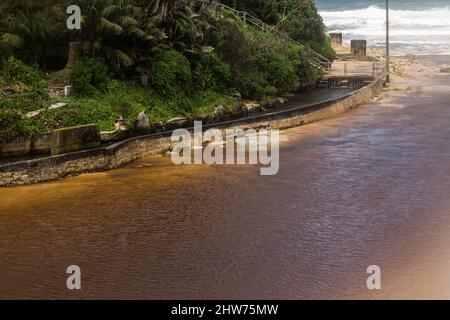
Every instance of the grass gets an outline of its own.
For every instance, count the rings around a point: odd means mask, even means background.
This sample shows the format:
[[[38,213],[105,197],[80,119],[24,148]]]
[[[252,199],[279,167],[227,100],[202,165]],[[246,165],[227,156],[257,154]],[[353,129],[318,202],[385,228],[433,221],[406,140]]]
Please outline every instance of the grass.
[[[215,106],[222,105],[226,108],[232,107],[235,99],[230,96],[209,90],[198,91],[192,97],[181,94],[169,96],[164,96],[151,89],[142,87],[130,81],[111,80],[108,84],[105,92],[86,97],[71,96],[57,101],[68,103],[67,107],[55,110],[46,110],[33,120],[39,126],[43,126],[49,129],[93,123],[98,123],[103,131],[113,130],[117,118],[122,115],[128,124],[132,124],[140,112],[144,111],[150,118],[152,122],[166,121],[177,116],[192,116],[198,114],[212,112]]]

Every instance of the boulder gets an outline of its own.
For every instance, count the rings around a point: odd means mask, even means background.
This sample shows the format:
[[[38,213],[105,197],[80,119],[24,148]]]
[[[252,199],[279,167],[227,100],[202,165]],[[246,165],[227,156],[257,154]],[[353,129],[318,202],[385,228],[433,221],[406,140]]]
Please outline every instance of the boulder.
[[[146,115],[144,111],[142,111],[138,116],[137,118],[136,127],[139,130],[148,130],[150,127],[150,118]]]
[[[167,121],[164,126],[164,129],[169,130],[186,127],[189,125],[189,119],[185,117],[176,117]]]
[[[164,126],[163,122],[158,122],[154,123],[152,127],[153,127],[154,132],[157,132],[158,133],[163,131]]]
[[[116,121],[115,126],[115,130],[126,130],[128,129],[126,125],[125,124],[125,120],[121,115]]]
[[[215,115],[221,115],[223,114],[225,109],[224,108],[222,105],[219,105],[215,107],[213,112],[214,112]]]
[[[233,95],[234,97],[237,101],[241,101],[242,100],[242,96],[239,90],[235,90]]]
[[[260,111],[261,111],[261,104],[258,103],[253,101],[251,101],[243,104],[242,107],[243,111],[249,113],[256,113]]]
[[[274,97],[268,96],[270,97],[265,98],[261,103],[263,107],[270,108],[272,108],[283,104],[286,103],[287,100],[281,97]]]
[[[132,130],[122,130],[118,129],[120,130],[108,131],[103,131],[100,133],[101,137],[101,141],[106,143],[111,142],[115,142],[124,140],[132,136],[131,131]]]

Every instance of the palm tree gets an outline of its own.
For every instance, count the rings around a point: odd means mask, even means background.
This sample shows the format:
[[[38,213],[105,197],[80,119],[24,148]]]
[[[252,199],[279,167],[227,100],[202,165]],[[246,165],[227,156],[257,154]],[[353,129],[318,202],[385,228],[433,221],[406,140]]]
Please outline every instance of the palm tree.
[[[44,7],[50,2],[20,0],[12,2],[5,10],[4,17],[0,23],[0,43],[14,48],[24,60],[28,60],[32,63],[39,63],[45,68],[48,58],[55,54],[54,49],[54,40],[61,39],[62,35],[60,31],[62,30],[61,16],[61,11],[59,6]]]
[[[85,0],[81,2],[82,18],[81,40],[83,44],[83,49],[85,53],[94,57],[102,55],[111,61],[113,66],[118,69],[123,66],[130,66],[133,62],[132,58],[118,45],[115,44],[119,38],[129,35],[133,35],[139,37],[144,37],[146,33],[137,27],[138,23],[135,17],[137,9],[129,0]]]
[[[154,13],[159,17],[161,21],[165,21],[168,17],[170,13],[175,11],[186,5],[187,1],[183,0],[152,0],[150,4],[150,5],[153,9]]]

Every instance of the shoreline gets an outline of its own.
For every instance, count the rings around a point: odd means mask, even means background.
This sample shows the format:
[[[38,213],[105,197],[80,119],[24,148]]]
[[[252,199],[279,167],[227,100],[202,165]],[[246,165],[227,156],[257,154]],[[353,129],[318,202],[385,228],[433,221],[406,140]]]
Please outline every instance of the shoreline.
[[[118,169],[40,184],[2,189],[1,200],[4,215],[3,225],[9,232],[2,233],[3,255],[10,257],[4,265],[6,281],[4,287],[9,297],[65,297],[69,294],[53,276],[66,266],[60,263],[81,256],[84,271],[101,275],[91,278],[82,298],[227,298],[232,297],[329,299],[436,298],[448,296],[450,285],[448,277],[450,208],[448,165],[450,131],[448,126],[450,74],[434,78],[414,80],[393,77],[393,83],[411,86],[408,90],[385,90],[374,101],[346,114],[282,132],[280,171],[276,178],[261,178],[257,166],[174,166],[167,156],[148,157]],[[383,290],[375,292],[365,289],[365,267],[374,263],[383,267]],[[242,284],[249,274],[239,270],[250,270],[256,280],[251,287]],[[129,255],[129,251],[153,253],[149,259]],[[310,291],[320,278],[324,291]],[[28,287],[30,277],[39,285],[39,290]],[[443,79],[446,86],[436,87],[434,83]],[[283,277],[265,277],[279,272]],[[116,273],[129,265],[126,273]],[[106,268],[97,261],[108,261]],[[106,283],[104,273],[112,275]],[[268,264],[267,257],[277,257]],[[171,281],[154,281],[169,277]],[[348,261],[342,266],[343,254]],[[35,265],[42,265],[43,269],[36,270]],[[230,252],[236,257],[231,263]]]
[[[39,183],[52,181],[86,173],[99,172],[118,168],[136,160],[147,156],[163,154],[169,150],[171,143],[170,138],[171,130],[159,133],[137,136],[98,148],[54,156],[48,156],[0,164],[0,187],[6,187]],[[407,86],[394,79],[398,77],[411,80],[435,74],[447,66],[440,64],[432,67],[430,62],[422,63],[420,57],[408,55],[404,57],[393,57],[391,61],[391,74],[394,80],[383,89],[384,80],[377,79],[367,86],[339,97],[300,107],[296,106],[279,110],[273,110],[236,119],[205,125],[205,129],[214,127],[219,128],[262,128],[285,129],[299,126],[334,116],[371,101],[382,90],[391,92],[406,90]],[[369,55],[378,60],[385,59],[381,52],[368,48]],[[378,97],[376,101],[385,99],[383,97]]]
[[[163,154],[169,150],[172,143],[170,139],[171,130],[166,132],[134,137],[108,146],[66,154],[0,165],[0,187],[5,187],[46,182],[86,173],[103,171],[117,168],[143,157],[152,155]],[[266,113],[220,123],[205,125],[204,130],[212,127],[223,129],[227,128],[258,129],[264,128],[271,129],[285,129],[303,125],[341,114],[371,101],[377,93],[381,91],[385,79],[381,74],[369,85],[343,96],[304,106]]]

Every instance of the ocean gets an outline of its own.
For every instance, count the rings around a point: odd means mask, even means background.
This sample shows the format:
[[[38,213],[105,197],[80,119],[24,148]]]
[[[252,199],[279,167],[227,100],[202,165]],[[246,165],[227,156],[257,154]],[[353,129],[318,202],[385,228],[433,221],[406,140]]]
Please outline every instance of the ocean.
[[[390,14],[391,50],[393,55],[404,55],[408,54],[419,55],[450,55],[450,0],[390,0]],[[349,45],[351,39],[367,39],[369,46],[383,48],[385,44],[385,0],[316,0],[317,7],[329,32],[343,32],[344,42]]]

